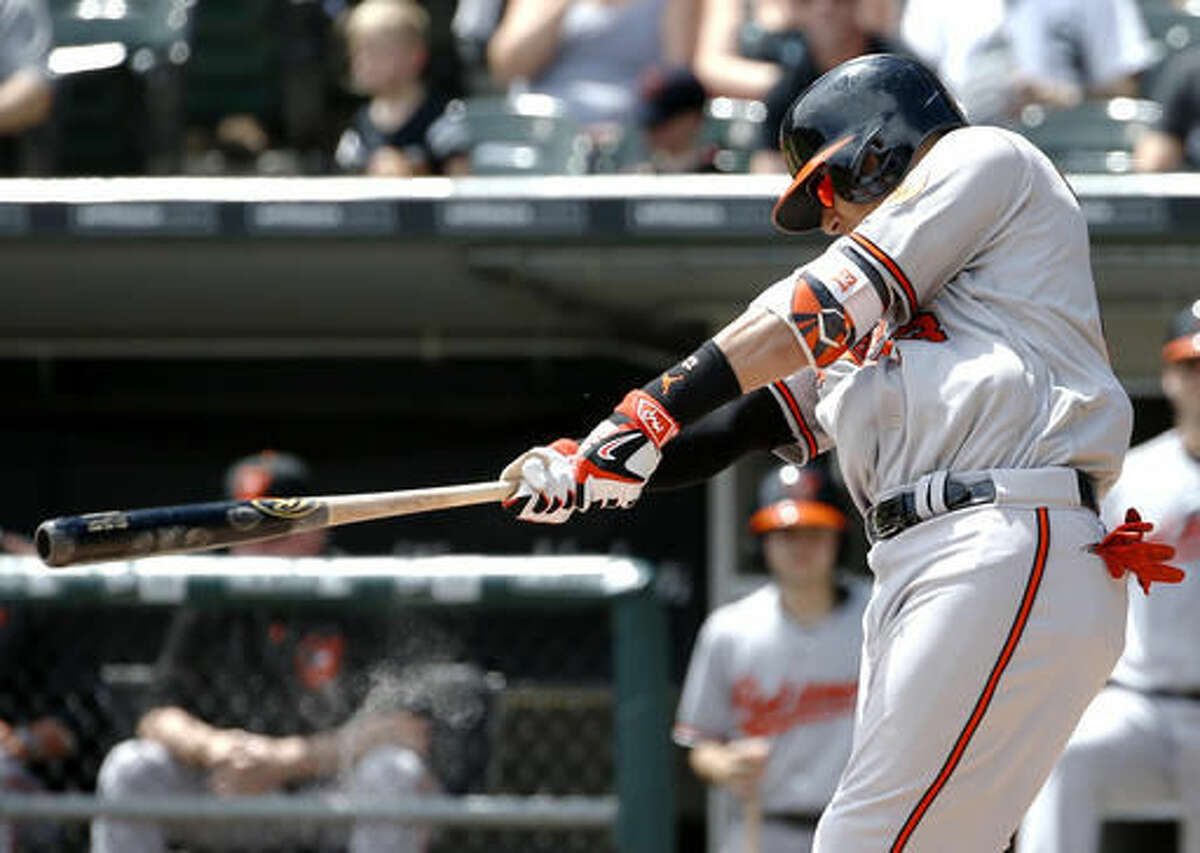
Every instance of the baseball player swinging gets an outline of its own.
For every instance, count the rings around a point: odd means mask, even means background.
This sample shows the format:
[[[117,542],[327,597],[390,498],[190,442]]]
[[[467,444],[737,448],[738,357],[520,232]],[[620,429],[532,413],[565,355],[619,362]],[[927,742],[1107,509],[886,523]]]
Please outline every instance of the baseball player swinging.
[[[1127,570],[1145,581],[1177,581],[1183,573],[1163,563],[1172,549],[1141,541],[1147,525],[1133,518],[1106,536],[1095,507],[1117,476],[1130,433],[1132,407],[1108,365],[1090,267],[1085,219],[1068,185],[1045,157],[1023,138],[998,128],[969,126],[939,80],[916,62],[888,54],[851,59],[816,81],[790,108],[781,131],[781,147],[794,179],[773,210],[776,226],[794,232],[820,227],[836,239],[822,255],[763,291],[742,314],[686,359],[625,398],[581,443],[564,440],[523,453],[501,475],[519,484],[511,508],[528,521],[564,522],[575,510],[633,506],[644,488],[704,476],[751,448],[782,448],[799,463],[837,444],[843,477],[869,529],[874,587],[866,612],[855,735],[850,759],[815,834],[816,853],[1002,851],[1087,704],[1102,686],[1123,646]]]

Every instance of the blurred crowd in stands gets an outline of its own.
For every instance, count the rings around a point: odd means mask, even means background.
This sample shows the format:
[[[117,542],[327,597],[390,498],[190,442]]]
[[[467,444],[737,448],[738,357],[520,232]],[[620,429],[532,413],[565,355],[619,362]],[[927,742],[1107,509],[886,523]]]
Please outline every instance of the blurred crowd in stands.
[[[383,176],[783,171],[775,139],[786,106],[819,74],[856,55],[883,51],[912,53],[940,73],[975,121],[1002,124],[1030,135],[1067,170],[1103,172],[1171,170],[1200,165],[1200,2],[1191,0],[495,0],[0,0],[0,173],[13,175],[164,174],[367,174]]]

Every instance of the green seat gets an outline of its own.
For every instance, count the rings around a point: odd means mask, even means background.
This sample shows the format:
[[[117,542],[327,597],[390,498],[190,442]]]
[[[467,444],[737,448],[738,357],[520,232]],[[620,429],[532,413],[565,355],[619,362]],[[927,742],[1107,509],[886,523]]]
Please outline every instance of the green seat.
[[[176,62],[182,60],[175,45],[186,45],[190,37],[191,16],[188,3],[183,0],[125,0],[121,3],[105,2],[82,2],[78,0],[55,0],[50,4],[57,46],[71,46],[109,42],[118,42],[132,49],[147,48],[166,53],[175,49]]]
[[[442,121],[443,127],[454,126],[456,132],[467,142],[472,174],[485,175],[528,174],[579,174],[586,171],[591,147],[590,140],[580,125],[566,116],[560,103],[544,95],[522,95],[511,98],[479,98],[454,101],[448,107]]]
[[[1131,154],[1141,134],[1161,116],[1161,107],[1153,101],[1123,98],[1087,102],[1069,110],[1047,110],[1039,107],[1027,108],[1023,113],[1019,130],[1040,148],[1065,171],[1118,173],[1131,170]]]
[[[211,126],[227,115],[241,113],[253,114],[268,127],[277,130],[283,125],[285,71],[283,62],[287,0],[200,0],[193,10],[192,53],[187,69],[184,111],[188,125]]]
[[[766,108],[760,101],[719,97],[710,101],[705,107],[704,124],[701,133],[701,143],[715,145],[717,149],[715,164],[721,172],[743,173],[748,171],[752,154],[761,147],[762,125],[766,117]],[[646,162],[649,156],[641,129],[631,124],[612,138],[601,141],[598,146],[595,172],[629,172]]]
[[[1177,51],[1193,45],[1200,44],[1200,15],[1178,10],[1166,4],[1159,6],[1144,7],[1142,11],[1150,36],[1170,51]]]

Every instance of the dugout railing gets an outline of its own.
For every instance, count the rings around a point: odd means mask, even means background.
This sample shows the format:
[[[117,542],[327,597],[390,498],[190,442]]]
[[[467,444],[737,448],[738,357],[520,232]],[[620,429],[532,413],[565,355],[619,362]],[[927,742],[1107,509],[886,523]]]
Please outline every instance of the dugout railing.
[[[578,755],[581,749],[549,744],[550,757],[537,758],[537,743],[493,744],[493,751],[537,769],[539,760],[564,762],[559,777],[585,776],[572,760],[611,769],[609,784],[591,782],[591,794],[560,793],[535,778],[504,786],[492,772],[479,789],[458,796],[426,795],[400,803],[330,794],[164,797],[126,801],[102,798],[87,790],[4,794],[0,799],[0,821],[51,821],[79,825],[99,815],[161,821],[303,821],[327,823],[387,819],[449,828],[550,833],[577,829],[594,840],[543,841],[561,849],[657,853],[673,849],[673,769],[669,736],[670,704],[665,617],[653,591],[651,568],[637,560],[599,556],[449,556],[406,558],[279,559],[187,555],[49,571],[31,557],[0,557],[0,614],[20,610],[71,614],[70,642],[99,643],[112,624],[135,626],[149,613],[170,613],[179,607],[224,608],[276,605],[336,607],[356,611],[450,614],[452,625],[474,635],[466,646],[478,657],[489,645],[502,662],[518,660],[501,647],[520,647],[524,656],[550,651],[559,656],[527,667],[513,663],[497,693],[517,696],[516,707],[528,708],[531,696],[545,713],[532,719],[533,738],[544,738],[581,727],[580,706],[609,742],[611,755]],[[562,679],[547,670],[590,645],[608,648],[589,663],[570,662]],[[112,669],[121,674],[151,668],[119,660]],[[611,731],[593,720],[599,710],[611,714]],[[518,730],[492,726],[490,737],[503,739]],[[155,651],[144,647],[142,660],[149,663]],[[487,840],[482,849],[506,849]],[[541,846],[522,840],[524,850]]]

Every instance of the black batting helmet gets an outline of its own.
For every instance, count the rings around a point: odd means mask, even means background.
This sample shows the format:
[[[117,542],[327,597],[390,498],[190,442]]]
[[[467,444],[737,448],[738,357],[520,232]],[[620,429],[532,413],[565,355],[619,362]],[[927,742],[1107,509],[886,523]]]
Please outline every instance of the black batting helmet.
[[[931,134],[965,125],[967,121],[953,97],[933,73],[914,59],[892,54],[874,54],[847,61],[818,78],[791,104],[780,130],[780,148],[794,181],[777,202],[771,215],[775,226],[786,232],[801,232],[820,226],[822,206],[814,193],[815,184],[828,173],[836,193],[848,201],[867,202],[884,197],[901,182],[917,149]]]

